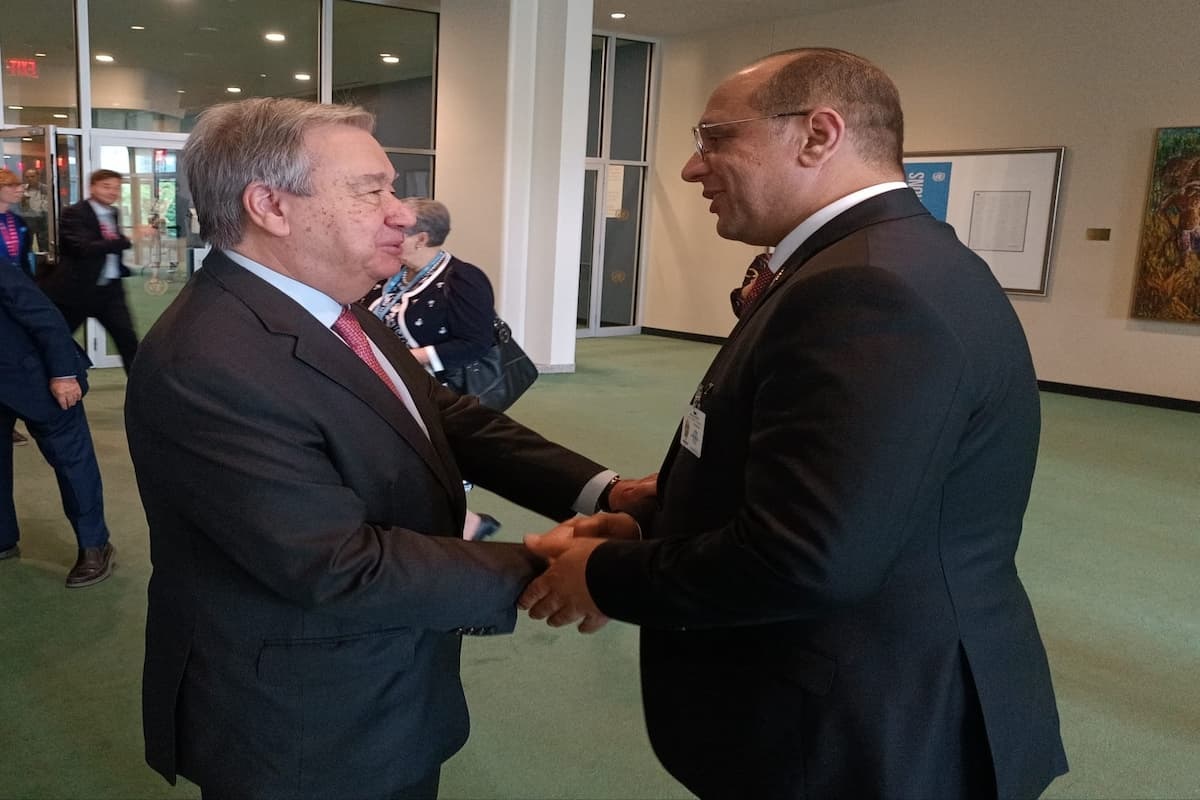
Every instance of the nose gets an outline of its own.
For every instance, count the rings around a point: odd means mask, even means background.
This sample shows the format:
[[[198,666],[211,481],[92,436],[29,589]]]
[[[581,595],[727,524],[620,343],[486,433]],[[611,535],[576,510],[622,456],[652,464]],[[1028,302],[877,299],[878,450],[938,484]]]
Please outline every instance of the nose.
[[[706,160],[701,157],[699,153],[693,152],[685,163],[681,171],[681,176],[684,181],[691,182],[698,182],[708,170],[708,166]]]
[[[391,194],[390,201],[393,205],[388,216],[388,224],[395,227],[405,228],[416,223],[415,215],[412,210],[398,198]]]

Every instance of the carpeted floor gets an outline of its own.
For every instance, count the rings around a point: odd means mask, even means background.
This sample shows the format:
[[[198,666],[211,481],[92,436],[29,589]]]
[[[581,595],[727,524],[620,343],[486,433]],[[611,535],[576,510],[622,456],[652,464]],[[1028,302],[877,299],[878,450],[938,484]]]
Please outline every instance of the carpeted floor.
[[[1200,579],[1200,416],[1046,393],[1042,451],[1019,562],[1049,650],[1072,771],[1047,791],[1050,798],[1200,798]],[[109,582],[70,592],[61,585],[76,549],[60,507],[52,474],[33,445],[16,449],[16,491],[22,527],[22,559],[0,564],[0,799],[197,797],[195,786],[167,786],[142,760],[139,689],[148,559],[147,534],[122,429],[123,372],[112,369],[93,372],[93,390],[86,401],[104,477],[108,519],[118,550],[118,569]],[[441,798],[684,798],[690,795],[663,771],[650,751],[641,717],[635,629],[615,622],[591,638],[522,620],[515,635],[464,642],[464,679],[473,713],[472,738],[444,769]],[[580,341],[577,374],[544,376],[513,410],[514,417],[630,476],[655,470],[714,346],[645,336]],[[548,527],[547,521],[476,489],[471,506],[503,520],[502,540]]]

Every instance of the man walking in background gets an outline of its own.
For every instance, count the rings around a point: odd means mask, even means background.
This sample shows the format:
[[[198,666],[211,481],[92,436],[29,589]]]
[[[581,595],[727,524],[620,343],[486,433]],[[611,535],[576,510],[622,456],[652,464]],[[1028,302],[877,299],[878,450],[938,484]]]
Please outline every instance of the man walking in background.
[[[127,375],[137,351],[138,343],[122,282],[131,272],[123,262],[122,253],[133,245],[122,233],[119,212],[115,206],[121,195],[122,174],[102,168],[92,173],[89,180],[89,198],[63,209],[60,222],[59,265],[49,276],[44,289],[62,313],[72,334],[90,317],[96,319],[114,340]]]

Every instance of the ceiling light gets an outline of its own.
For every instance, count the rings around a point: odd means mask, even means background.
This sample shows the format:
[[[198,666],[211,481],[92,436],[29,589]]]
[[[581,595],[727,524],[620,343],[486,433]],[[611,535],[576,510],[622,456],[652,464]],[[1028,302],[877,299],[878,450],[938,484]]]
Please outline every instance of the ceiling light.
[[[10,110],[23,110],[25,106],[17,105],[9,105],[8,108]]]
[[[389,53],[381,53],[379,54],[381,58],[389,57],[393,54]]]
[[[307,73],[295,73],[293,78],[299,81],[307,81],[311,80],[311,75]]]
[[[265,78],[269,76],[265,73],[260,73],[260,77],[263,78]]]
[[[626,19],[626,12],[614,12],[610,14],[611,18],[615,20]]]
[[[66,114],[56,113],[51,116],[56,119],[68,119],[68,115]]]
[[[177,89],[176,91],[177,93],[182,94],[186,93],[186,90],[181,89]]]
[[[46,57],[47,55],[46,53],[42,52],[36,52],[33,54],[37,57]]]
[[[269,32],[264,35],[264,39],[271,42],[282,42],[286,40],[286,36],[284,34],[277,32]]]
[[[145,27],[140,25],[131,25],[129,29],[137,31],[141,31],[145,30]]]
[[[236,94],[242,92],[242,88],[235,86],[231,86],[226,88],[226,92]]]
[[[110,63],[114,61],[114,57],[110,55],[106,54],[98,54],[95,56],[95,60],[104,63]]]
[[[400,62],[400,58],[395,56],[387,56],[382,58],[382,62],[389,64],[396,64]]]

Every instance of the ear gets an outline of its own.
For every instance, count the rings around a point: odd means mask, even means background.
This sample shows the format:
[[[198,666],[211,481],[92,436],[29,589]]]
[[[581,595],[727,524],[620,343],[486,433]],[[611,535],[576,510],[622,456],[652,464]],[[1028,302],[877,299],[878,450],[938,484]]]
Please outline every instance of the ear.
[[[830,159],[844,143],[845,135],[845,121],[837,111],[828,107],[819,107],[803,118],[805,131],[807,135],[799,150],[798,160],[801,165],[807,167],[819,166]]]
[[[262,229],[271,236],[285,237],[290,234],[290,224],[288,219],[286,198],[276,190],[258,181],[248,184],[242,194],[242,202],[250,223]]]

